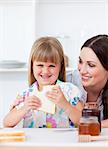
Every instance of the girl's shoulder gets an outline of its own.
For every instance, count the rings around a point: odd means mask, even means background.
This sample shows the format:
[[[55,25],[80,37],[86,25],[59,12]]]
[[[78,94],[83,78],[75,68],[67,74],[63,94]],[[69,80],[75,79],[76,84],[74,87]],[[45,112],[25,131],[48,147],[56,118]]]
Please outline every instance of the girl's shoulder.
[[[65,87],[63,88],[70,88],[71,90],[74,89],[79,89],[76,85],[71,82],[65,82],[58,80],[57,81],[57,86],[58,84],[61,88]]]
[[[11,105],[13,106],[17,106],[17,108],[20,108],[23,104],[24,100],[25,102],[26,97],[30,96],[30,94],[31,96],[33,91],[35,88],[36,90],[37,84],[35,81],[33,84],[21,92],[17,94],[17,95],[15,99],[13,104]],[[21,106],[21,104],[22,104],[22,105]]]
[[[29,96],[31,92],[32,93],[34,90],[35,89],[37,88],[37,82],[34,82],[34,83],[25,89],[20,93],[20,95],[25,96]]]
[[[81,94],[79,88],[72,83],[68,82],[65,82],[59,81],[58,84],[60,87],[64,95],[68,102],[69,102],[73,105],[76,105],[79,100],[80,100]]]
[[[78,86],[70,82],[66,82],[58,81],[57,84],[59,85],[63,92],[71,96],[71,95],[75,97],[79,97],[80,101],[82,101],[82,103],[85,103],[87,98],[87,93],[84,89],[83,86]]]

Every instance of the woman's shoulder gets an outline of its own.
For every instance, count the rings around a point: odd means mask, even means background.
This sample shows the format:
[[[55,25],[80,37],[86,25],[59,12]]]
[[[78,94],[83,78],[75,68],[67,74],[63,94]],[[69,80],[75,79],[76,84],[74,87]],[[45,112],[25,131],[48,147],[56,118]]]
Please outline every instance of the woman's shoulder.
[[[83,91],[84,90],[84,87],[83,88],[82,81],[81,81],[81,77],[80,74],[78,70],[74,70],[74,71],[70,72],[71,80],[70,81],[68,79],[67,80],[69,82],[73,83],[73,85],[76,85],[79,89]],[[67,78],[68,78],[68,77]]]

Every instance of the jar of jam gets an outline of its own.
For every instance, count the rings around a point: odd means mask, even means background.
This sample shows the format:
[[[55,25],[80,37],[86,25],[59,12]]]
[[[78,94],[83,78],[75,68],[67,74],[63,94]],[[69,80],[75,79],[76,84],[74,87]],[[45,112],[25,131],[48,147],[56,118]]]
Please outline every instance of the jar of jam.
[[[82,118],[81,116],[79,127],[79,135],[87,135],[96,136],[100,134],[100,125],[98,121],[98,118],[95,116],[90,116],[86,117],[88,116],[83,116]]]
[[[100,133],[101,131],[101,121],[100,110],[96,109],[92,109],[88,108],[90,109],[85,108],[84,110],[83,108],[82,115],[83,116],[85,117],[94,116],[98,118],[98,120],[100,127]]]

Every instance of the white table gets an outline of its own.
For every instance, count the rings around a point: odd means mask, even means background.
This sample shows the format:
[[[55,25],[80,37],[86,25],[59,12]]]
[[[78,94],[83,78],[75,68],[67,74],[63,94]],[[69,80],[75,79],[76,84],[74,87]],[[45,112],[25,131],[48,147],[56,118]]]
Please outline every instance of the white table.
[[[95,150],[108,150],[108,141],[100,141],[84,143],[79,143],[78,140],[78,131],[75,129],[57,129],[37,128],[34,128],[30,129],[22,129],[20,130],[24,130],[26,135],[26,141],[24,142],[17,142],[19,143],[14,142],[8,143],[10,142],[4,143],[0,143],[0,150],[35,150],[70,150]],[[102,129],[101,135],[108,135],[108,129]],[[11,130],[13,130],[12,128]]]

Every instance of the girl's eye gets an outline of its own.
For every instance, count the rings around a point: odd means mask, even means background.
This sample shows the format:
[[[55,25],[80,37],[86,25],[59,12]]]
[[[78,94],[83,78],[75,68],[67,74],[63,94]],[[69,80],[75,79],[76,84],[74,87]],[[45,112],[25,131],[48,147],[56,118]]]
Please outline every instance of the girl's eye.
[[[55,65],[51,65],[48,67],[55,67]]]
[[[39,67],[43,67],[43,65],[41,64],[36,65]]]

